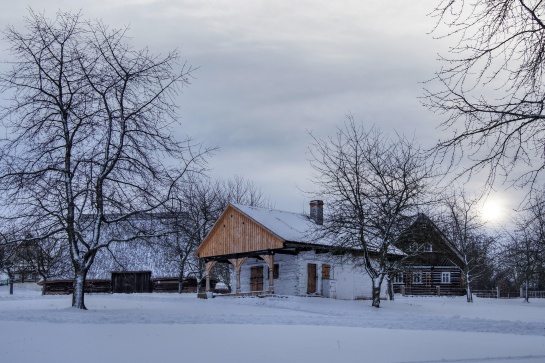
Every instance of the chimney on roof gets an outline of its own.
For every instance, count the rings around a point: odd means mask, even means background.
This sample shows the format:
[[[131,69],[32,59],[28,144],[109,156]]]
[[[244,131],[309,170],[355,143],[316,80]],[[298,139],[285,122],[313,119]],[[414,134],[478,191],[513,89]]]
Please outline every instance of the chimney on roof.
[[[323,225],[323,204],[324,204],[322,200],[314,200],[310,201],[310,218],[318,225]]]

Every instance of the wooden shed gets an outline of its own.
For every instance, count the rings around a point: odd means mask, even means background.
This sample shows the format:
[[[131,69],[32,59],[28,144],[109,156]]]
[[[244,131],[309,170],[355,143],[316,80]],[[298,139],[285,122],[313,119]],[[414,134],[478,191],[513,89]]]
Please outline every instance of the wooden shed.
[[[153,286],[151,278],[151,271],[117,271],[112,273],[111,275],[112,293],[151,293],[153,289]]]

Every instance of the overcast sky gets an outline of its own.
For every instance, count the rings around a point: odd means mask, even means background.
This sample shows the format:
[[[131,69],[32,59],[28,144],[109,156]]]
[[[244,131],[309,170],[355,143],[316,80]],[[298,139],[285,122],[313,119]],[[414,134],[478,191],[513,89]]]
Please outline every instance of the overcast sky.
[[[386,132],[398,131],[416,139],[426,147],[432,146],[439,137],[437,128],[442,116],[433,114],[421,105],[418,97],[422,96],[422,82],[432,77],[440,65],[436,60],[438,52],[446,52],[447,40],[435,40],[429,34],[435,22],[428,15],[436,0],[300,1],[291,0],[259,1],[105,0],[79,1],[44,0],[28,1],[1,0],[0,25],[12,24],[22,29],[22,21],[29,7],[52,18],[58,9],[82,12],[85,18],[100,18],[112,27],[130,26],[129,34],[136,49],[147,46],[155,53],[164,53],[177,47],[188,64],[197,67],[192,83],[179,98],[181,125],[176,131],[181,137],[188,135],[210,146],[218,146],[219,150],[209,163],[212,177],[229,178],[235,174],[242,175],[256,184],[278,209],[299,212],[308,210],[309,197],[302,194],[300,190],[311,190],[313,185],[308,161],[309,131],[320,137],[331,135],[349,112],[370,127],[374,124]],[[494,197],[499,208],[508,208],[506,200],[500,192]],[[6,44],[0,41],[0,49],[5,50]]]

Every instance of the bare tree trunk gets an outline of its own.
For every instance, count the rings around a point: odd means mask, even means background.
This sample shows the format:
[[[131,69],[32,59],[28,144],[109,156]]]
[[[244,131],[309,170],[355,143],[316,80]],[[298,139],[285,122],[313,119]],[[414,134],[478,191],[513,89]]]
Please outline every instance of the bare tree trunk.
[[[378,308],[380,307],[380,294],[381,290],[382,278],[380,277],[378,278],[373,278],[372,280],[373,284],[372,293],[372,306]]]
[[[43,283],[41,295],[42,293],[42,295],[46,295],[47,287],[47,279],[44,278]]]
[[[181,269],[179,274],[178,281],[178,292],[180,295],[183,291],[183,287],[184,273],[183,269]]]
[[[394,301],[394,289],[393,284],[391,278],[388,278],[388,292],[390,301]]]
[[[84,302],[84,293],[85,285],[87,270],[79,270],[75,272],[74,288],[72,302],[72,306],[79,309],[87,309]]]
[[[529,296],[528,287],[529,283],[527,278],[525,281],[525,292],[524,294],[525,302],[529,303]]]
[[[470,277],[469,272],[467,272],[465,273],[466,277],[466,286],[467,302],[469,303],[473,303],[472,291],[471,288]]]

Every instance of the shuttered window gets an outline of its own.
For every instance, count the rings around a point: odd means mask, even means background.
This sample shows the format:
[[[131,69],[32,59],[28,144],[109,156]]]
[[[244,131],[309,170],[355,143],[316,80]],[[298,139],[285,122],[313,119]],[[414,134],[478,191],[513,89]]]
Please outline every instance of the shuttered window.
[[[330,268],[331,268],[329,264],[322,264],[322,279],[330,279]]]

